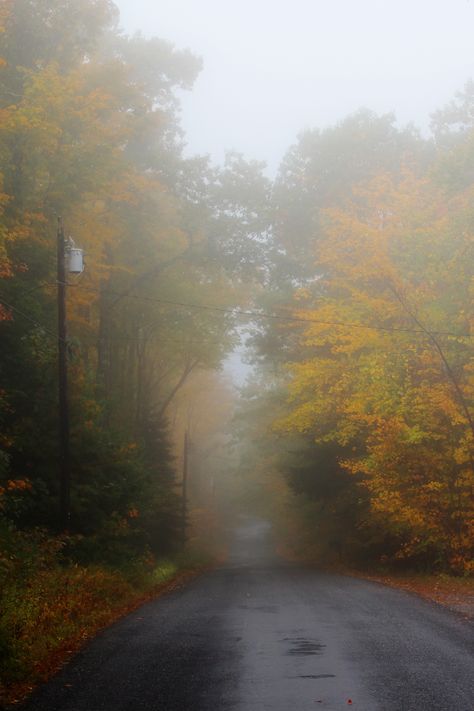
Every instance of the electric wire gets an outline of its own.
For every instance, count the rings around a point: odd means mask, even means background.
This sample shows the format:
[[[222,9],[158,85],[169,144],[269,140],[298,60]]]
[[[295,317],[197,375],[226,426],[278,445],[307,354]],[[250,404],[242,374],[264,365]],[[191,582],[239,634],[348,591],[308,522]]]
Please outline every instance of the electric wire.
[[[157,334],[151,335],[147,334],[146,336],[137,337],[115,336],[105,338],[96,337],[92,335],[81,337],[80,340],[86,342],[86,344],[95,343],[99,340],[106,340],[110,342],[126,343],[130,342],[143,343],[147,340],[157,340],[162,344],[170,344],[179,345],[184,347],[191,346],[217,345],[222,344],[222,340],[210,339],[204,338],[201,340],[186,341],[182,339],[175,339],[168,337],[163,338]],[[0,303],[21,316],[42,330],[48,335],[56,340],[72,345],[79,336],[73,335],[65,339],[58,337],[60,336],[42,323],[0,296]]]
[[[214,305],[200,304],[193,302],[185,302],[127,293],[127,292],[106,291],[109,296],[118,297],[170,306],[215,312],[255,319],[265,319],[308,324],[312,324],[386,332],[414,334],[421,335],[425,337],[434,336],[444,336],[457,339],[471,339],[474,334],[459,334],[447,331],[431,331],[427,332],[421,329],[416,329],[405,327],[393,327],[378,325],[361,324],[353,322],[333,321],[278,314],[272,314],[254,310],[244,310],[233,307],[222,307]],[[60,339],[58,335],[17,307],[6,301],[0,295],[0,303],[17,313],[56,339],[68,342],[68,339]],[[96,293],[102,293],[99,289],[66,282],[56,282],[76,289]],[[111,341],[119,341],[142,342],[143,338],[131,337],[111,337]],[[211,342],[203,339],[202,344]],[[168,336],[167,341],[171,342]]]
[[[352,322],[334,321],[261,312],[253,310],[244,310],[232,307],[222,307],[213,305],[176,301],[147,296],[143,296],[124,292],[107,291],[106,293],[111,296],[180,307],[219,312],[231,315],[299,323],[314,324],[391,332],[411,333],[428,336],[427,332],[422,329],[416,329],[405,327],[393,327],[378,325],[361,324]],[[474,334],[459,334],[448,331],[429,331],[430,335],[456,338],[472,338]],[[101,293],[99,289],[78,285],[66,284],[80,290]]]
[[[17,307],[4,300],[4,298],[0,296],[0,303],[18,314],[39,328],[52,337],[56,340],[66,343],[70,342],[68,340],[61,337],[56,333],[34,318]]]

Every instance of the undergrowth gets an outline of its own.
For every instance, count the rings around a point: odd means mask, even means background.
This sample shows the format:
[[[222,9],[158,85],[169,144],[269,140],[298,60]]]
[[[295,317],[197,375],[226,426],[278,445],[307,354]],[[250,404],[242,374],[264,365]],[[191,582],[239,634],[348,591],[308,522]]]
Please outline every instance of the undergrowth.
[[[22,698],[36,685],[46,680],[78,649],[99,630],[155,594],[176,578],[201,568],[208,562],[203,556],[190,552],[177,554],[169,559],[157,560],[150,555],[124,557],[121,564],[113,566],[109,563],[79,564],[67,557],[72,542],[65,537],[51,537],[40,531],[24,534],[4,526],[1,532],[0,558],[0,707]]]

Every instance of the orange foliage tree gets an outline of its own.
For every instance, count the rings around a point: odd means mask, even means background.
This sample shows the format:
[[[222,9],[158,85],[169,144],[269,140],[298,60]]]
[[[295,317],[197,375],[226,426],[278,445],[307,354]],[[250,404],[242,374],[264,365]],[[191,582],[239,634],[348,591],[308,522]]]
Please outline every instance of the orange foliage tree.
[[[449,199],[429,180],[417,178],[408,168],[397,179],[385,173],[354,189],[352,199],[341,209],[324,210],[324,237],[318,242],[315,256],[322,283],[316,303],[304,289],[295,296],[306,306],[294,313],[310,322],[299,337],[298,362],[289,363],[289,412],[278,424],[280,430],[309,434],[318,443],[333,442],[345,449],[340,464],[361,479],[361,486],[369,491],[371,514],[395,539],[394,558],[429,561],[460,571],[471,570],[474,539],[473,461],[474,435],[472,416],[474,360],[472,350],[472,251],[474,244],[468,213],[473,189]]]

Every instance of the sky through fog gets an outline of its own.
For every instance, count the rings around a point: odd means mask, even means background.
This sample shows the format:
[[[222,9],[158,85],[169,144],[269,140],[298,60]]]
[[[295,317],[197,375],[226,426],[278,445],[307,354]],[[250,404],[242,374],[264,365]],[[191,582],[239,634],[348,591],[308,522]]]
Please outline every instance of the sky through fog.
[[[123,29],[129,33],[141,30],[146,35],[156,35],[167,39],[180,48],[189,48],[204,59],[204,68],[192,93],[183,96],[183,123],[187,136],[189,153],[208,153],[220,163],[226,150],[238,150],[250,157],[267,161],[272,173],[302,128],[334,124],[363,105],[380,113],[394,111],[400,123],[413,122],[428,131],[430,113],[448,102],[474,72],[474,0],[250,0],[117,0]]]
[[[128,33],[139,31],[169,40],[179,48],[188,48],[203,59],[204,67],[193,91],[183,94],[182,123],[186,133],[188,154],[210,154],[216,162],[221,163],[227,150],[236,150],[267,163],[270,175],[274,174],[284,154],[303,128],[331,126],[362,106],[380,113],[394,112],[401,125],[412,121],[427,134],[432,112],[446,104],[474,73],[474,0],[230,0],[115,0],[121,12],[121,27]],[[228,360],[226,369],[241,383],[250,370],[241,362],[245,349],[241,346]]]

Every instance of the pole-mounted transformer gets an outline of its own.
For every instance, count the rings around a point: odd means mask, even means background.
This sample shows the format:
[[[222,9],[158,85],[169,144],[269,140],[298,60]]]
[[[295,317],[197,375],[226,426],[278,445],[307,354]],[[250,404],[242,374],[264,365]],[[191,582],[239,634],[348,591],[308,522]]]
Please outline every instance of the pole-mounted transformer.
[[[76,246],[72,238],[70,236],[66,243],[65,247],[66,263],[67,271],[72,274],[81,274],[84,270],[84,251]]]

